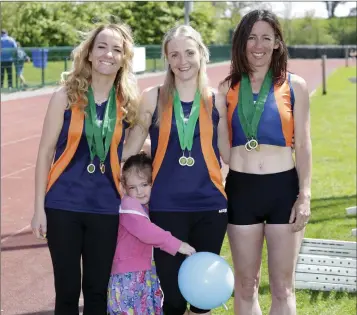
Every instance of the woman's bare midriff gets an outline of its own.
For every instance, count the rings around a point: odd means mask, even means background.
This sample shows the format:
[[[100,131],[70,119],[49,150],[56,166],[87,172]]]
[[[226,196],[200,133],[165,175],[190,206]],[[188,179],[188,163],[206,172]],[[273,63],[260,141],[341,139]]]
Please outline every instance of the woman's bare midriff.
[[[256,174],[267,174],[283,172],[294,168],[293,151],[291,147],[281,147],[269,145],[260,145],[258,150],[247,151],[244,146],[239,146],[231,148],[230,165],[229,163],[230,169],[238,172]]]

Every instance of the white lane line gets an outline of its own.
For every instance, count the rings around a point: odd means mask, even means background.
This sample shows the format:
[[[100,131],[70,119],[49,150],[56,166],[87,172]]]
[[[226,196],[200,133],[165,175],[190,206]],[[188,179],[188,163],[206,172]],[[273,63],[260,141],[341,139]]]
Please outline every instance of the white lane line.
[[[35,165],[31,165],[29,166],[19,170],[3,176],[1,176],[1,179],[10,177],[17,174],[30,169],[35,167]]]
[[[14,144],[25,141],[36,138],[38,138],[42,135],[40,134],[39,134],[32,136],[23,138],[18,140],[11,141],[1,144],[1,147],[4,147],[8,145]]]
[[[20,229],[12,234],[8,236],[1,240],[1,244],[5,243],[6,241],[15,236],[21,233],[25,230],[31,227],[29,226],[31,225],[26,225],[24,228]]]

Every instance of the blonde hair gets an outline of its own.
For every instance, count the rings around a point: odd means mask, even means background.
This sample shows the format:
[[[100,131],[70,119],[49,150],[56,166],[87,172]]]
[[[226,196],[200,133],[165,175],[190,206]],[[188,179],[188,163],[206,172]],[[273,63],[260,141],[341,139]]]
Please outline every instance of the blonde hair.
[[[158,105],[158,114],[156,124],[159,125],[162,114],[169,100],[173,96],[175,88],[175,79],[174,74],[171,69],[167,59],[168,52],[167,51],[168,43],[172,40],[177,37],[182,36],[189,38],[193,40],[197,43],[200,55],[200,66],[198,74],[198,88],[203,99],[207,109],[208,99],[211,91],[208,85],[208,79],[206,71],[206,65],[209,61],[209,50],[203,42],[201,35],[192,27],[188,25],[178,25],[167,32],[164,37],[162,45],[162,57],[165,61],[166,65],[166,73],[164,83],[160,90],[160,101]]]
[[[100,24],[93,30],[84,34],[85,38],[72,52],[71,56],[73,60],[72,69],[68,72],[62,73],[61,82],[66,88],[68,99],[68,108],[77,105],[83,110],[87,106],[88,100],[86,96],[92,77],[92,68],[91,63],[88,59],[89,55],[93,48],[94,42],[99,33],[106,29],[112,30],[118,32],[123,38],[123,46],[124,54],[123,65],[118,72],[114,82],[116,89],[116,93],[120,100],[122,109],[124,113],[123,117],[131,126],[136,123],[139,103],[139,94],[136,80],[134,75],[132,66],[134,53],[133,49],[134,43],[130,29],[127,25],[119,23]]]

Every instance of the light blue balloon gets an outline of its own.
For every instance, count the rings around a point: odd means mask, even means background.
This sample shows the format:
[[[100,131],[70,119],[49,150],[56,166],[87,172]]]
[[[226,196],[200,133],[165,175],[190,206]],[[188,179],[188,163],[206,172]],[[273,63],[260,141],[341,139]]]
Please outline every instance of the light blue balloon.
[[[220,306],[224,303],[231,297],[234,287],[234,276],[232,270],[227,262],[221,257],[213,253],[205,252],[198,252],[187,258],[181,265],[178,276],[178,282],[181,293],[188,303],[198,308],[205,310],[213,309]]]

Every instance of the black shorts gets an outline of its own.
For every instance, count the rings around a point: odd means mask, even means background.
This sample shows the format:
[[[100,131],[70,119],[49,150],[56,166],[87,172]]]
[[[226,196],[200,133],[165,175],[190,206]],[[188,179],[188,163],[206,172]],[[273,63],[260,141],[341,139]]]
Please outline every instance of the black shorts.
[[[279,173],[258,175],[260,174],[252,174],[237,172],[230,169],[227,176],[225,189],[228,197],[228,220],[230,224],[239,225],[249,225],[261,223],[274,224],[288,224],[292,208],[297,198],[299,191],[299,183],[296,168]]]
[[[152,222],[167,231],[171,231],[172,235],[183,241],[188,243],[195,248],[197,252],[204,251],[219,254],[221,249],[226,231],[228,221],[226,208],[221,210],[193,212],[151,212],[150,215]],[[179,253],[173,256],[155,247],[154,256],[156,267],[162,290],[164,295],[163,309],[164,315],[183,315],[187,307],[187,303],[180,291],[178,285],[178,274],[180,267],[186,256]],[[210,310],[202,310],[191,306],[191,311],[199,314],[208,312]]]

